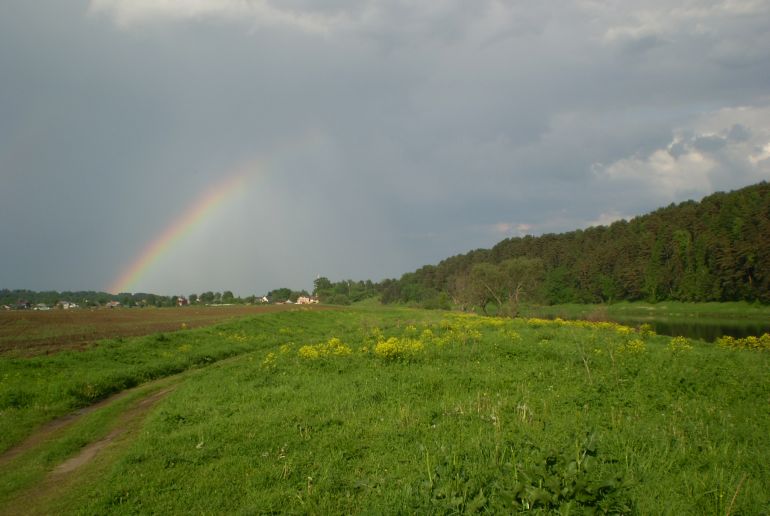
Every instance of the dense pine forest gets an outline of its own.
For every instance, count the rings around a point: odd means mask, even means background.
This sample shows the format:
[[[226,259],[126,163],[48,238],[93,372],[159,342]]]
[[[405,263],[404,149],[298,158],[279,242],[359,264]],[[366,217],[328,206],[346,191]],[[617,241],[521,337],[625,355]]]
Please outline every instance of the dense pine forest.
[[[735,191],[710,195],[699,202],[689,201],[669,206],[630,220],[566,233],[505,239],[490,249],[481,249],[448,258],[436,265],[427,265],[396,280],[386,280],[381,286],[383,302],[413,302],[429,306],[459,305],[466,306],[506,305],[515,311],[518,302],[523,300],[547,303],[599,303],[623,300],[735,301],[740,300],[770,303],[770,184],[764,182]]]

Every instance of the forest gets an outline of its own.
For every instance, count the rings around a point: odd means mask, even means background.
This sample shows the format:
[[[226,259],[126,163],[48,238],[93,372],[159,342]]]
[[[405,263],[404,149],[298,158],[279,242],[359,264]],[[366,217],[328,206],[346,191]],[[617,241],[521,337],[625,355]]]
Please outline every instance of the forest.
[[[520,301],[550,304],[571,303],[605,303],[623,300],[642,300],[654,302],[672,300],[692,302],[731,301],[770,302],[770,187],[766,181],[731,192],[718,192],[700,200],[673,204],[627,221],[559,234],[549,234],[505,239],[490,249],[480,249],[448,258],[435,265],[427,265],[396,280],[386,280],[379,285],[383,303],[412,303],[430,307],[458,306],[462,307],[496,305],[515,311]]]

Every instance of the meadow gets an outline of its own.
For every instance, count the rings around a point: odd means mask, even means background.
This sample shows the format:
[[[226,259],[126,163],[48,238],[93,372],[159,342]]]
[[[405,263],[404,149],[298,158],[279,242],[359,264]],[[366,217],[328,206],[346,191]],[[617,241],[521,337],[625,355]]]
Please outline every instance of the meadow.
[[[521,512],[575,514],[756,514],[770,511],[770,376],[770,338],[726,339],[715,344],[657,335],[648,330],[603,322],[497,318],[400,308],[359,307],[342,310],[266,313],[205,328],[104,341],[81,352],[66,351],[46,357],[0,357],[0,513],[81,514],[190,513],[414,513]],[[127,394],[58,427],[50,422],[120,391]],[[100,453],[63,473],[61,465],[96,442],[108,442]],[[53,428],[45,439],[33,439],[42,429]],[[150,396],[156,396],[142,411],[135,408]],[[118,427],[126,431],[109,440]]]
[[[638,301],[622,301],[601,305],[587,304],[523,305],[522,313],[527,316],[544,316],[574,319],[606,319],[607,317],[633,319],[653,318],[658,319],[714,319],[726,321],[760,321],[765,322],[770,319],[770,306],[757,303],[750,303],[745,301],[735,302],[690,302],[668,301],[653,303]]]

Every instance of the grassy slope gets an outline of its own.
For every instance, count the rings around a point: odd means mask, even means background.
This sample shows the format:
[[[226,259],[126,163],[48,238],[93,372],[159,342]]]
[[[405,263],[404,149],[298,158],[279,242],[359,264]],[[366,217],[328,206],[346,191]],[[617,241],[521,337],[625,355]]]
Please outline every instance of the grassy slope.
[[[624,301],[605,305],[577,304],[567,304],[547,306],[532,306],[524,307],[522,311],[528,316],[556,316],[572,318],[601,317],[611,316],[621,318],[670,318],[677,319],[704,318],[728,321],[755,320],[770,320],[770,306],[743,302],[713,303],[689,303],[672,301],[656,303],[638,302],[628,302]]]
[[[269,511],[308,512],[418,512],[487,509],[502,511],[532,505],[558,507],[587,505],[652,513],[759,513],[770,504],[770,435],[768,354],[694,344],[691,348],[664,337],[645,336],[612,327],[487,319],[413,310],[355,309],[341,312],[274,314],[187,336],[188,352],[232,345],[227,335],[243,335],[251,347],[243,356],[191,376],[154,411],[140,436],[106,474],[76,489],[50,506],[51,511],[96,513],[175,512],[255,513]],[[301,346],[327,342],[336,336],[344,343],[311,348],[331,355],[303,359]],[[85,370],[92,362],[72,360],[70,370]],[[128,341],[113,348],[115,354],[137,343]],[[113,370],[106,354],[100,367]]]

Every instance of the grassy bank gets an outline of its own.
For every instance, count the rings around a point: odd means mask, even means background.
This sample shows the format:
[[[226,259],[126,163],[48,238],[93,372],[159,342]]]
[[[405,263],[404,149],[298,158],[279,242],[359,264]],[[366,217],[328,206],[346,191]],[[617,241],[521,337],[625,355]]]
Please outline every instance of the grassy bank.
[[[770,306],[756,303],[738,302],[714,303],[688,303],[671,301],[658,303],[636,302],[623,302],[599,305],[585,304],[568,304],[545,306],[537,305],[523,306],[522,315],[529,317],[559,317],[571,319],[598,319],[610,317],[621,318],[672,318],[676,319],[695,318],[726,320],[770,320]]]
[[[140,434],[100,477],[88,477],[48,503],[43,512],[68,513],[289,513],[508,512],[537,508],[548,511],[693,514],[760,513],[770,504],[770,435],[770,415],[763,408],[770,397],[770,353],[730,349],[653,335],[612,324],[496,319],[417,310],[368,308],[321,313],[270,314],[185,336],[192,349],[228,349],[228,334],[246,335],[249,345],[240,356],[189,376],[151,413]],[[128,340],[111,348],[116,357],[138,342]]]

